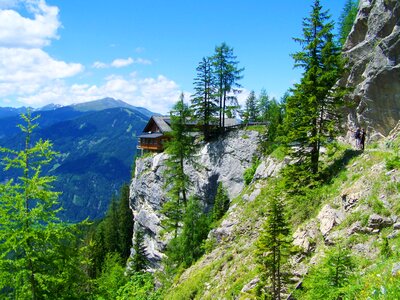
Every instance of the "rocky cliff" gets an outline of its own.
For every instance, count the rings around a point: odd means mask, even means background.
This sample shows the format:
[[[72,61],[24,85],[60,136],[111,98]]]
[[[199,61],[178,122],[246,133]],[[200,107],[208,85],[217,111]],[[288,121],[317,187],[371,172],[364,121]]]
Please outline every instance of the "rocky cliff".
[[[192,193],[200,196],[205,202],[205,207],[208,208],[212,205],[219,181],[226,188],[231,199],[237,196],[244,187],[243,174],[246,169],[252,165],[252,159],[256,155],[259,142],[259,133],[255,131],[234,131],[212,142],[200,146],[196,158],[198,165],[195,169],[192,165],[185,165],[186,171],[193,183]],[[153,263],[153,267],[157,267],[162,257],[168,236],[162,234],[162,227],[161,223],[163,216],[159,211],[167,199],[164,184],[167,173],[165,173],[165,164],[166,154],[160,153],[137,159],[135,176],[130,187],[130,205],[133,211],[136,231],[140,228],[145,232],[145,243],[149,257]],[[264,163],[264,168],[269,168]]]
[[[353,28],[344,46],[344,52],[348,60],[349,71],[341,83],[354,89],[349,96],[349,101],[354,102],[348,116],[349,129],[359,126],[366,127],[370,137],[378,137],[387,136],[397,123],[400,118],[400,2],[396,0],[360,0],[359,9]]]

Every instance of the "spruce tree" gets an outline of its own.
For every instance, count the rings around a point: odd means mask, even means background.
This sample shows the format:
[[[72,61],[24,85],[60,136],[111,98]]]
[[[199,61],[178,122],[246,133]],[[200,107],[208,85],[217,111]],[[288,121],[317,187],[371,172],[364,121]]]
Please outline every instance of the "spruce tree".
[[[343,72],[343,61],[339,47],[335,44],[332,32],[333,24],[329,19],[327,12],[323,12],[319,0],[315,0],[310,17],[304,19],[303,26],[303,37],[294,39],[302,45],[302,50],[292,55],[295,61],[295,66],[304,68],[304,72],[300,83],[295,85],[292,96],[287,99],[285,124],[286,130],[286,142],[293,157],[296,157],[297,164],[301,164],[303,171],[313,174],[317,174],[319,170],[319,159],[321,146],[328,140],[336,136],[340,126],[340,110],[343,106],[342,100],[345,90],[340,88],[333,88]]]
[[[144,244],[144,232],[140,229],[139,229],[135,231],[135,232],[133,248],[133,254],[131,257],[131,270],[136,273],[140,272],[145,271],[149,263],[147,256],[146,248]]]
[[[257,103],[257,101],[254,90],[253,92],[252,90],[246,100],[246,103],[244,115],[244,120],[245,122],[249,122],[250,121],[255,122],[258,116]]]
[[[33,132],[39,125],[35,122],[39,116],[33,117],[29,111],[21,116],[26,125],[18,125],[25,137],[25,142],[23,150],[14,150],[1,147],[0,151],[5,172],[15,169],[21,173],[19,177],[0,184],[0,298],[23,299],[41,299],[59,297],[63,293],[72,297],[76,289],[65,289],[73,286],[72,280],[76,280],[81,272],[78,265],[74,266],[80,259],[75,259],[79,253],[75,247],[76,243],[70,227],[59,219],[57,214],[60,210],[58,202],[59,193],[52,190],[56,177],[44,175],[42,171],[45,166],[51,163],[56,154],[52,149],[52,144],[48,141],[40,140],[34,143],[32,138]]]
[[[256,245],[257,248],[256,253],[260,271],[260,282],[258,286],[258,295],[263,299],[280,299],[283,291],[283,285],[287,278],[287,273],[284,272],[284,265],[289,257],[291,246],[291,241],[290,230],[285,215],[284,207],[281,196],[276,190],[269,191],[265,196],[268,197],[267,218],[263,226],[262,231]]]
[[[237,57],[233,53],[233,48],[229,47],[226,43],[222,43],[220,46],[216,46],[214,55],[211,57],[217,90],[217,94],[219,101],[219,124],[220,128],[225,128],[225,117],[227,106],[232,103],[235,108],[238,104],[235,94],[239,93],[240,86],[239,81],[242,77],[243,68],[238,68],[238,64]]]
[[[194,88],[195,92],[192,96],[191,100],[192,104],[191,107],[193,111],[193,116],[202,130],[204,135],[205,139],[208,140],[210,136],[210,125],[214,123],[215,115],[218,111],[217,101],[215,91],[215,85],[211,62],[209,58],[204,57],[196,69],[197,71],[197,76],[194,81]]]
[[[119,246],[119,250],[120,254],[123,259],[127,259],[130,255],[130,250],[132,242],[132,235],[134,223],[133,219],[133,215],[129,203],[129,185],[125,184],[121,188],[118,206],[118,218],[119,216],[118,224],[119,242],[118,240]]]

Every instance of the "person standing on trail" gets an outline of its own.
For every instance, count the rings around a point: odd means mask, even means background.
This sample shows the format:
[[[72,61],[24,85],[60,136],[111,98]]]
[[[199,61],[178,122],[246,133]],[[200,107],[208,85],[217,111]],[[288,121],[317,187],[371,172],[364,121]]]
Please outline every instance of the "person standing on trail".
[[[360,148],[363,152],[364,151],[365,141],[366,136],[366,132],[364,128],[362,128],[360,134]]]
[[[361,145],[361,130],[359,126],[355,132],[354,136],[356,140],[356,148],[359,149],[360,149]]]

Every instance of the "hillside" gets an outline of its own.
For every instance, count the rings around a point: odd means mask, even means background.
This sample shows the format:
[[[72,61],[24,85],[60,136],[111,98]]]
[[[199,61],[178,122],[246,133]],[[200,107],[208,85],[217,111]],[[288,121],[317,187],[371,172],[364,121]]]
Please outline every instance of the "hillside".
[[[318,263],[327,251],[339,244],[349,248],[358,265],[352,282],[355,293],[365,295],[365,299],[383,286],[393,291],[395,285],[399,286],[400,280],[394,271],[398,265],[398,258],[400,246],[399,223],[400,207],[399,203],[400,181],[400,170],[391,168],[387,162],[398,157],[399,134],[399,128],[392,136],[378,144],[370,145],[364,153],[352,150],[346,146],[340,147],[332,157],[325,155],[329,168],[335,168],[337,172],[333,179],[310,196],[313,200],[307,207],[307,214],[301,215],[303,209],[299,207],[289,209],[294,244],[300,247],[300,252],[292,257],[292,273],[294,284],[302,281],[311,265]],[[255,252],[255,244],[266,216],[266,199],[271,187],[269,178],[261,178],[253,181],[232,203],[231,207],[218,228],[211,232],[206,243],[209,247],[208,253],[179,277],[165,299],[213,299],[217,294],[220,299],[255,299],[254,287],[258,281],[258,275]],[[381,249],[386,237],[394,254],[389,260],[381,256]],[[256,172],[256,178],[265,173],[265,161],[271,167],[271,157],[265,159]],[[364,273],[369,275],[365,278],[361,278]]]
[[[144,109],[133,107],[121,101],[107,99],[106,103],[102,100],[91,102],[90,109],[76,110],[73,105],[44,111],[35,111],[33,115],[40,114],[39,127],[34,136],[34,140],[41,138],[50,140],[54,145],[54,150],[61,153],[50,173],[58,177],[54,189],[63,192],[59,199],[64,209],[62,213],[64,220],[79,221],[88,217],[94,219],[103,216],[113,195],[118,192],[122,184],[129,181],[131,174],[131,168],[136,152],[137,141],[136,136],[141,133],[151,113]],[[11,148],[21,147],[21,136],[16,125],[21,122],[20,116],[7,117],[0,120],[0,145]],[[0,172],[0,181],[17,175]],[[103,109],[111,106],[113,108]]]

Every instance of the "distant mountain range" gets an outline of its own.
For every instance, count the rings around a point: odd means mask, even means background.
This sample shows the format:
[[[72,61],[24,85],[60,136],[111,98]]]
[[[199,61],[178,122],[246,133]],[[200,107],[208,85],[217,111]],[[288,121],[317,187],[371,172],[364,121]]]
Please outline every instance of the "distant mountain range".
[[[153,113],[144,108],[132,106],[122,101],[109,98],[61,107],[53,105],[48,105],[42,109],[33,111],[33,115],[41,114],[38,121],[39,128],[34,135],[34,140],[41,138],[50,140],[60,155],[48,171],[52,175],[58,177],[55,185],[56,191],[61,191],[60,201],[64,209],[62,213],[63,219],[74,222],[88,218],[95,219],[103,216],[113,195],[117,193],[123,183],[127,183],[130,179],[132,163],[136,154],[137,137],[142,131],[148,120]],[[16,125],[22,122],[19,113],[26,112],[27,108],[12,109],[0,107],[0,146],[16,149],[23,147],[23,137]],[[0,172],[0,182],[18,175],[13,173]]]

